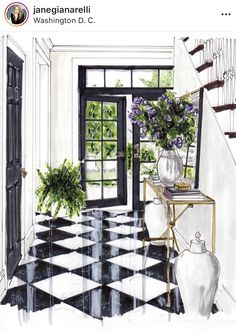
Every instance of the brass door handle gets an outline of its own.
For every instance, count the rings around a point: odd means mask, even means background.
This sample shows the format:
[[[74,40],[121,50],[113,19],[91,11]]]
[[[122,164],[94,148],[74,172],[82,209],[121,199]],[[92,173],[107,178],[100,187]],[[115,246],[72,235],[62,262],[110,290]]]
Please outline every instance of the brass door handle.
[[[25,168],[22,167],[20,171],[22,177],[25,178],[26,177],[28,173]]]
[[[140,158],[140,151],[139,144],[135,144],[133,147],[134,156],[133,154],[134,158]]]
[[[125,156],[124,152],[117,152],[116,156],[118,157],[116,158],[124,158]]]

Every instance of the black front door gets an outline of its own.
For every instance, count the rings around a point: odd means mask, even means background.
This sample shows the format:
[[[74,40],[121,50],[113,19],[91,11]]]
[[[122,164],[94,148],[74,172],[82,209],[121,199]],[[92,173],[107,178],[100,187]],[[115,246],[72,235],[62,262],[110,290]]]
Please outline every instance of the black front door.
[[[82,185],[86,192],[87,196],[87,207],[101,207],[127,204],[127,179],[125,158],[126,142],[126,100],[124,97],[106,96],[94,96],[90,97],[86,96],[81,98],[80,119],[80,159],[84,161],[81,166]]]
[[[22,96],[22,78],[23,60],[16,55],[9,47],[7,50],[7,103],[6,107],[7,115],[7,131],[6,135],[7,139],[6,145],[7,149],[6,182],[6,201],[7,199],[6,216],[7,242],[7,272],[8,278],[11,278],[21,256],[21,118]]]

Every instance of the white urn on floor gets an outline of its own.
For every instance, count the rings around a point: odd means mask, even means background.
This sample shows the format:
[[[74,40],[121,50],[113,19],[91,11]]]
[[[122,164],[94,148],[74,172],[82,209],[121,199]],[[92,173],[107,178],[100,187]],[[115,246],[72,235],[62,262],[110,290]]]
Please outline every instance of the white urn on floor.
[[[152,202],[145,207],[145,221],[146,225],[149,235],[150,238],[155,237],[161,237],[165,231],[166,229],[166,209],[162,202],[159,198],[154,198],[153,202]],[[151,241],[152,246],[153,245],[161,245],[160,241]]]
[[[204,241],[200,239],[201,235],[198,231],[195,235],[195,240],[191,241],[189,250],[185,250],[176,258],[174,267],[177,281],[186,314],[199,317],[204,317],[209,318],[217,289],[220,270],[220,265],[215,255],[206,249]]]

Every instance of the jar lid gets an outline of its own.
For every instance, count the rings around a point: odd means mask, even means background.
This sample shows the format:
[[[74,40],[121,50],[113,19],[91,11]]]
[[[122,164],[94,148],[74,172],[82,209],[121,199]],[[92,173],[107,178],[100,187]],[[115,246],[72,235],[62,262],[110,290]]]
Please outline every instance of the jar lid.
[[[204,241],[200,239],[201,235],[200,232],[196,232],[195,237],[195,239],[193,240],[191,240],[190,244],[189,251],[193,253],[203,253],[207,252],[205,245],[205,241]]]

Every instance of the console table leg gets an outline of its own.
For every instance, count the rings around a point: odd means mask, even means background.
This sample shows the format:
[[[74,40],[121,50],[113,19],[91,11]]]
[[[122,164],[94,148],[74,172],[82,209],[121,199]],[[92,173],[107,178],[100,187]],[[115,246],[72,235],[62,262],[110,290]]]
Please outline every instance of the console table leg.
[[[212,208],[212,252],[215,253],[216,249],[216,208],[215,203],[213,203]]]
[[[170,296],[170,245],[171,227],[171,212],[170,205],[167,205],[167,307],[170,307],[171,303]]]

